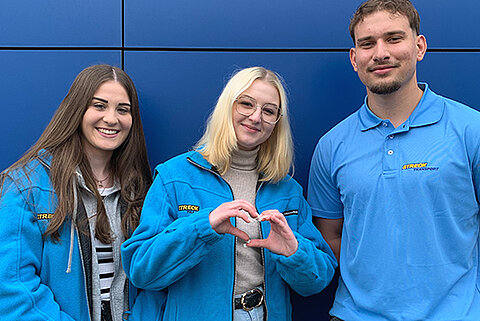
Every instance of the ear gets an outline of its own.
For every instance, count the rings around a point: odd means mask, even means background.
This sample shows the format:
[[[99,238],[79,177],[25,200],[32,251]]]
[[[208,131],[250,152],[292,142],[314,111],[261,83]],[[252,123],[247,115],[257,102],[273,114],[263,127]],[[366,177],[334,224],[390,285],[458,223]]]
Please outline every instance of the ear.
[[[358,72],[358,70],[356,62],[356,50],[355,48],[351,48],[349,53],[350,57],[350,61],[355,72]]]
[[[427,45],[425,36],[421,35],[418,35],[416,38],[417,57],[417,61],[422,61],[425,54],[427,49]]]

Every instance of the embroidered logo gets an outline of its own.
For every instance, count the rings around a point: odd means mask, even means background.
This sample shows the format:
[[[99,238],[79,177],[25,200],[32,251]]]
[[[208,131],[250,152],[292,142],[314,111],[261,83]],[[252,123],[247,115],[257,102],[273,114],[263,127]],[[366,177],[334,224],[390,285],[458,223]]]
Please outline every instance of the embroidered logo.
[[[179,205],[178,208],[179,211],[187,211],[187,213],[192,214],[190,213],[198,212],[199,210],[199,206],[195,205]]]
[[[38,213],[37,216],[37,220],[51,220],[49,219],[53,218],[53,213]]]
[[[428,162],[421,162],[419,163],[414,163],[406,164],[402,166],[402,170],[425,171],[435,171],[439,170],[439,167],[434,167],[428,166]]]
[[[288,210],[284,212],[283,213],[284,216],[294,215],[298,215],[298,210]]]

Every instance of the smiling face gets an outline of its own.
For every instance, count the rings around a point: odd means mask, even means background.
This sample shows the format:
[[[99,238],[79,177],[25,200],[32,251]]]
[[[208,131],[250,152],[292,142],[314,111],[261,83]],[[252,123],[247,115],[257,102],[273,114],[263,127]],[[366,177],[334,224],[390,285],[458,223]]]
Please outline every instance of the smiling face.
[[[257,108],[253,114],[249,116],[244,116],[237,112],[234,102],[232,113],[233,124],[239,148],[245,150],[252,150],[267,140],[270,136],[275,128],[275,124],[270,124],[262,121],[261,114],[261,109]],[[268,82],[263,80],[257,79],[243,92],[238,96],[247,96],[255,99],[258,105],[262,106],[268,103],[280,106],[280,97],[276,88]]]
[[[424,36],[416,34],[412,29],[406,16],[399,14],[393,14],[387,11],[377,11],[365,17],[355,28],[355,48],[350,49],[350,57],[353,68],[357,72],[360,79],[371,93],[384,95],[393,93],[408,84],[416,83],[416,62],[422,60],[426,50],[426,41]]]
[[[81,128],[83,146],[86,154],[90,157],[110,157],[115,149],[119,147],[126,139],[130,131],[132,124],[131,105],[128,94],[123,86],[119,83],[112,80],[103,83],[98,87],[83,117]]]

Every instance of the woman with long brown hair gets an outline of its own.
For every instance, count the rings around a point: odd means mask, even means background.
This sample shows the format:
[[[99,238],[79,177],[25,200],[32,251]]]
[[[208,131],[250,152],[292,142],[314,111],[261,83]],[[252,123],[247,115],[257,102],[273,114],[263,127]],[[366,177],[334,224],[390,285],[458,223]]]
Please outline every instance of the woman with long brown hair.
[[[139,109],[138,97],[133,82],[123,70],[109,65],[94,65],[80,72],[44,132],[26,154],[2,173],[1,186],[0,215],[3,219],[0,229],[3,244],[0,248],[0,315],[9,320],[107,320],[120,321],[132,303],[137,290],[130,289],[120,261],[120,245],[137,226],[145,194],[152,181]]]

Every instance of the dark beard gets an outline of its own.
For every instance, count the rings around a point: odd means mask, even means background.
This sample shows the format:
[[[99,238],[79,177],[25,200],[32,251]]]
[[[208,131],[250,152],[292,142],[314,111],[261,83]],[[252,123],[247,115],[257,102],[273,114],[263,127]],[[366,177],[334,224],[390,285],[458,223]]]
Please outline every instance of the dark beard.
[[[369,87],[369,89],[372,93],[381,95],[385,95],[390,94],[396,91],[401,88],[401,83],[396,81],[390,83],[374,85]]]

